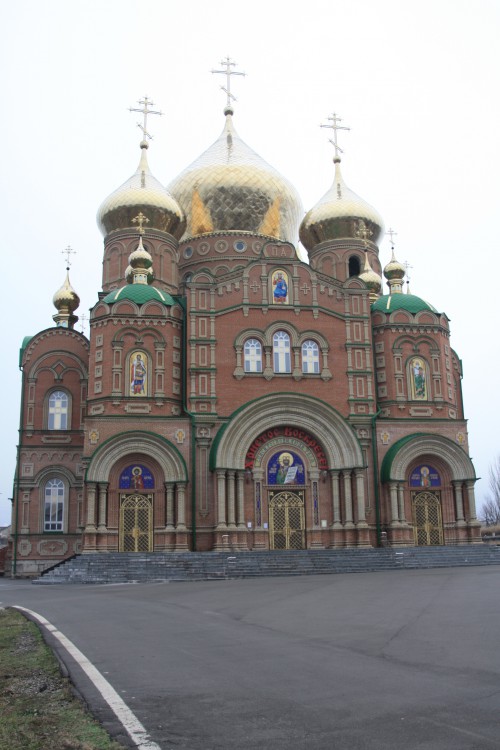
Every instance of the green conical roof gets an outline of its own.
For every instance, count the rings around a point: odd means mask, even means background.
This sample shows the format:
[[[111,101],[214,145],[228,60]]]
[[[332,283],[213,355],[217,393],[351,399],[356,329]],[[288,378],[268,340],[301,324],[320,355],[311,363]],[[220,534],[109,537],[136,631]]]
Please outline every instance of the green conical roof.
[[[175,301],[171,295],[154,287],[143,284],[129,284],[117,290],[115,290],[106,296],[103,301],[108,304],[112,304],[120,300],[129,300],[141,305],[149,301],[154,300],[168,306],[174,305]]]
[[[429,311],[439,315],[439,311],[432,305],[416,295],[399,293],[400,294],[385,295],[381,296],[372,304],[371,308],[373,312],[378,311],[388,313],[397,310],[404,310],[413,314],[423,311]]]

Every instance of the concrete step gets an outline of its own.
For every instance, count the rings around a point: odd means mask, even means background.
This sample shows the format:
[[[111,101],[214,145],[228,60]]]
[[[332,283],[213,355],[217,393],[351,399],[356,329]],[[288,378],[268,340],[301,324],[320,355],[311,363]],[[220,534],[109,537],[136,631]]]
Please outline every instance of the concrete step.
[[[365,572],[389,570],[500,564],[500,547],[480,544],[450,547],[422,547],[371,549],[355,549],[351,548],[319,550],[243,552],[169,553],[116,553],[79,555],[47,571],[32,583],[43,585],[62,583],[111,583],[132,581],[187,580],[214,580],[219,579]]]

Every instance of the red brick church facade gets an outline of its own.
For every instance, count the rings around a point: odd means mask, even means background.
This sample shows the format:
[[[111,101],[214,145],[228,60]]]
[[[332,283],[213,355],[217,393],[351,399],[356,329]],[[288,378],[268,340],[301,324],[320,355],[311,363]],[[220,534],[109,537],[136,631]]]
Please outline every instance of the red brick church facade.
[[[14,489],[11,566],[16,575],[33,575],[75,553],[119,551],[248,550],[461,544],[480,541],[474,501],[475,473],[469,455],[461,391],[461,362],[451,347],[447,316],[419,297],[403,292],[404,267],[393,258],[382,271],[377,244],[384,231],[378,212],[345,185],[336,156],[333,185],[305,217],[296,190],[238,137],[229,106],[223,131],[213,145],[166,188],[150,174],[144,140],[137,172],[103,202],[97,218],[104,235],[103,287],[91,312],[89,339],[74,329],[78,299],[68,280],[54,297],[56,324],[22,342],[21,435]],[[309,261],[300,261],[296,248],[298,232]],[[389,294],[382,295],[382,272],[389,283]]]

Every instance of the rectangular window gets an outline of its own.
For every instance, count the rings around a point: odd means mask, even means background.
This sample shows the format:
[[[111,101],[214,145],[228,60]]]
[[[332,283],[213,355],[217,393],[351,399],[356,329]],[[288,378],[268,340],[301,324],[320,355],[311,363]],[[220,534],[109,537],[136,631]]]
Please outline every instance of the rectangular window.
[[[64,485],[62,481],[58,479],[48,480],[45,489],[44,524],[44,531],[63,531],[64,496]]]
[[[56,391],[51,394],[49,398],[48,411],[48,430],[66,430],[68,427],[68,397],[66,393],[60,391]]]

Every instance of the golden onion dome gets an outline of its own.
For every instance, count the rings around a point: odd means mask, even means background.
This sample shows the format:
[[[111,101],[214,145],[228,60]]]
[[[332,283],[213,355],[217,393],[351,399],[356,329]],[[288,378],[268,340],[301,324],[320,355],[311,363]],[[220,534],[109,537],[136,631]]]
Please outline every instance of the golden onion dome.
[[[168,189],[180,204],[188,221],[182,239],[214,232],[239,231],[256,233],[295,243],[297,239],[298,227],[303,211],[300,198],[294,187],[288,181],[244,143],[234,129],[231,107],[226,107],[226,124],[219,138],[194,162],[169,184]]]
[[[363,270],[359,277],[366,285],[370,291],[371,295],[379,295],[382,288],[382,277],[372,269],[368,258],[368,254],[365,250],[365,261]]]
[[[185,220],[182,210],[175,199],[153,175],[150,171],[147,159],[148,143],[141,141],[141,158],[136,172],[101,204],[97,216],[97,222],[102,233],[105,237],[111,232],[124,229],[137,228],[133,221],[141,211],[147,219],[147,230],[158,230],[169,233],[178,239],[185,229]]]
[[[132,269],[139,268],[151,268],[152,264],[153,264],[152,257],[148,251],[144,247],[142,241],[142,235],[139,239],[139,244],[137,248],[130,254],[129,259],[129,264]]]
[[[383,231],[383,220],[377,211],[369,204],[350,189],[345,183],[342,176],[340,166],[340,158],[336,157],[334,161],[335,165],[335,176],[332,186],[316,205],[305,216],[300,227],[300,239],[305,248],[310,251],[318,244],[327,240],[346,239],[359,239],[360,235],[359,226],[364,224],[367,230],[367,238],[376,244]]]
[[[53,304],[59,312],[72,313],[77,309],[80,303],[80,298],[72,287],[69,280],[69,272],[67,271],[65,282],[63,284],[56,292],[53,297]]]
[[[395,258],[394,249],[392,249],[392,254],[391,261],[384,267],[383,272],[385,277],[388,281],[397,280],[402,280],[405,275],[405,267]]]

